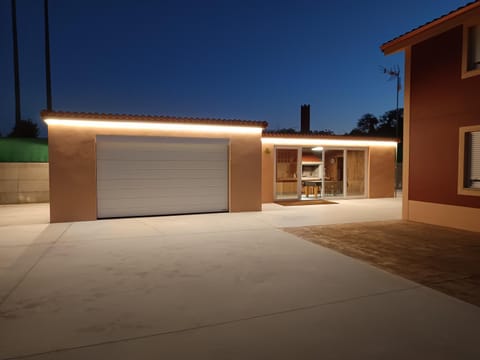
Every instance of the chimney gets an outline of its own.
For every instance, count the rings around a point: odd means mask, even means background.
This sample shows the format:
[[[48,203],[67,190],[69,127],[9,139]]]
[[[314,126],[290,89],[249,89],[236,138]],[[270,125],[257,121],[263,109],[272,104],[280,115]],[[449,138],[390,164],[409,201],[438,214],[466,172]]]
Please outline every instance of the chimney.
[[[306,105],[301,105],[301,133],[309,133],[310,131],[310,104],[304,104]]]

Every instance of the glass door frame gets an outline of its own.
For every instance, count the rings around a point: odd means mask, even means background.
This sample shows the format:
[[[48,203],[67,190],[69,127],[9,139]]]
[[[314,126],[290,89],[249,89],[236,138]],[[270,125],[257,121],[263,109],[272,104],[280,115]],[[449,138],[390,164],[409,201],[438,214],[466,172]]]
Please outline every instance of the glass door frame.
[[[324,186],[322,186],[322,198],[334,199],[337,198],[368,198],[368,186],[369,177],[368,171],[369,147],[335,147],[323,146],[323,152],[322,157],[323,161],[323,165],[325,168],[325,152],[333,150],[343,151],[343,185],[343,191],[341,196],[325,196],[324,191]],[[347,195],[347,189],[347,151],[364,151],[364,188],[363,195]],[[322,180],[322,184],[325,184],[325,169],[323,169]]]
[[[320,193],[320,198],[327,198],[331,199],[340,198],[368,198],[368,193],[369,175],[368,171],[369,165],[369,147],[347,147],[323,146],[322,155],[322,175],[321,177],[322,185]],[[332,150],[343,151],[343,195],[339,196],[325,196],[325,155],[326,151],[330,151]],[[364,180],[363,195],[347,195],[347,152],[350,151],[364,151]],[[300,200],[302,197],[302,182],[301,178],[302,172],[302,149],[308,147],[315,147],[315,145],[281,145],[279,146],[275,145],[274,150],[273,195],[274,201],[283,200],[287,200],[277,198],[277,149],[284,149],[297,150],[297,162],[296,177],[297,181],[296,183],[297,193],[296,200]]]
[[[294,198],[288,199],[279,199],[277,196],[277,150],[287,149],[290,150],[297,150],[297,158],[296,179],[297,179],[296,183],[296,187],[297,191],[296,190],[297,197],[296,195],[296,200],[300,200],[302,192],[301,185],[301,158],[302,146],[274,146],[274,170],[273,183],[274,181],[273,188],[273,197],[274,201],[283,200],[294,200]]]

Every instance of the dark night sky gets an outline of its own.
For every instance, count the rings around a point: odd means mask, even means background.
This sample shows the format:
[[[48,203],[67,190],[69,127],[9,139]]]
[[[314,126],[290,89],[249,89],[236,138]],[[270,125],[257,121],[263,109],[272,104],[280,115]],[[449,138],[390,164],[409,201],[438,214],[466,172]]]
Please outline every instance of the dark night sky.
[[[378,48],[382,43],[467,3],[467,0],[411,0],[397,1],[363,0],[229,1],[194,0],[189,1],[139,0],[50,0],[50,16],[53,104],[55,110],[226,118],[268,121],[271,129],[287,127],[298,128],[301,103],[311,103],[312,129],[331,129],[341,134],[352,129],[360,116],[368,112],[378,115],[395,107],[395,86],[379,69],[380,64],[388,67],[399,65],[403,71],[403,53],[385,57]],[[17,19],[19,46],[22,107],[22,116],[40,123],[39,113],[45,106],[43,15],[43,0],[17,0]],[[5,136],[14,124],[14,97],[10,0],[0,0],[0,131]],[[42,136],[47,133],[42,124]]]

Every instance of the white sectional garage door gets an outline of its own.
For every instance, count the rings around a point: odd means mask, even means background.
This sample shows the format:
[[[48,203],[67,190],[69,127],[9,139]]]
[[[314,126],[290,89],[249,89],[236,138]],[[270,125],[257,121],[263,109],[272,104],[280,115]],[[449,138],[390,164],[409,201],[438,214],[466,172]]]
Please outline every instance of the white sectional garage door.
[[[97,160],[97,218],[196,213],[228,211],[228,139],[161,138],[157,137],[110,136],[97,136],[96,148]]]

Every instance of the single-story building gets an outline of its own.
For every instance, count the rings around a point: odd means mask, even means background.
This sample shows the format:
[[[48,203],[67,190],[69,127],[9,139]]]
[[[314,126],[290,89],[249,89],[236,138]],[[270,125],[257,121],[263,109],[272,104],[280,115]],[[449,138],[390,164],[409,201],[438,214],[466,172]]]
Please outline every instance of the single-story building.
[[[395,139],[373,139],[338,136],[282,135],[264,132],[267,122],[254,121],[166,117],[161,116],[124,115],[43,111],[42,117],[49,127],[50,222],[82,221],[105,218],[214,212],[260,211],[263,203],[286,199],[310,199],[323,197],[394,197]]]
[[[404,149],[403,170],[403,219],[475,231],[480,231],[480,15],[480,1],[475,1],[468,4],[402,35],[382,45],[381,50],[387,55],[401,51],[405,51]]]
[[[393,197],[395,192],[395,159],[397,142],[392,139],[344,136],[297,134],[264,133],[262,137],[262,202],[265,203],[288,199],[303,199],[307,200],[314,197],[329,198],[359,198],[370,198]]]

